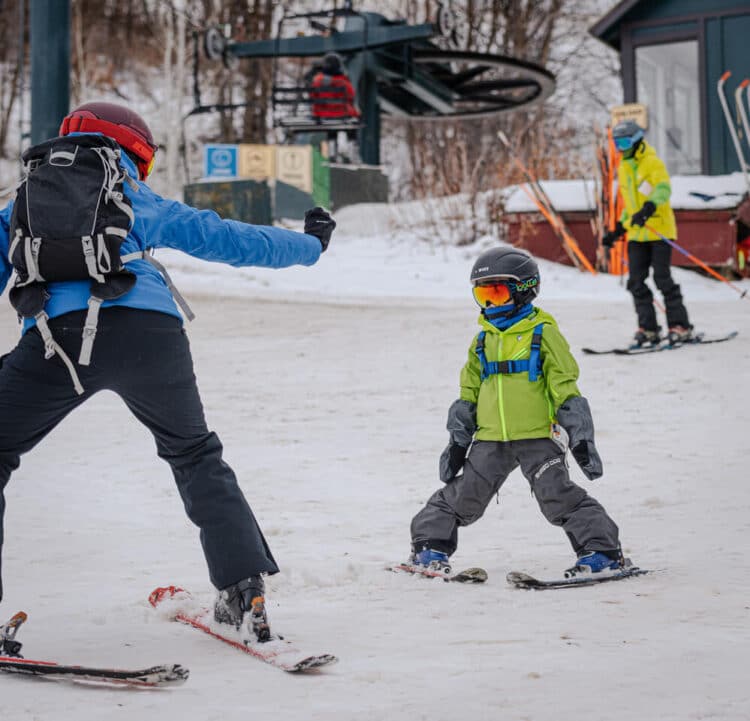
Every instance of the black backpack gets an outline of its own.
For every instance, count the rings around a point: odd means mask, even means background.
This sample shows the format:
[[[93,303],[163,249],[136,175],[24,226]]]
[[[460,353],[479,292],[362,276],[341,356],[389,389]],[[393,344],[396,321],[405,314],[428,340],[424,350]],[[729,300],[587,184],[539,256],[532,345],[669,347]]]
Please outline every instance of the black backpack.
[[[35,319],[44,340],[48,357],[57,352],[71,370],[72,364],[49,334],[44,306],[48,296],[45,287],[46,282],[78,280],[91,280],[91,294],[79,361],[81,365],[89,365],[101,302],[123,296],[134,286],[137,276],[124,268],[120,255],[120,248],[133,224],[134,216],[130,202],[123,192],[123,182],[129,182],[137,191],[138,187],[119,164],[121,148],[114,140],[100,135],[86,134],[56,138],[30,148],[22,154],[25,178],[18,187],[10,225],[9,258],[18,276],[9,294],[11,303],[21,317]]]

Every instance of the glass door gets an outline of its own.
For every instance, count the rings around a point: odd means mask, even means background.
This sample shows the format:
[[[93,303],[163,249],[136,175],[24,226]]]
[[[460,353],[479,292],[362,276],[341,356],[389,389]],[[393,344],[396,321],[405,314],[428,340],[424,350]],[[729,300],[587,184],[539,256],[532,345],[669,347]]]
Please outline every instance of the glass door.
[[[698,48],[697,40],[635,47],[637,94],[637,101],[643,103],[648,107],[649,123],[647,138],[665,163],[670,174],[699,174],[701,170],[701,129]]]

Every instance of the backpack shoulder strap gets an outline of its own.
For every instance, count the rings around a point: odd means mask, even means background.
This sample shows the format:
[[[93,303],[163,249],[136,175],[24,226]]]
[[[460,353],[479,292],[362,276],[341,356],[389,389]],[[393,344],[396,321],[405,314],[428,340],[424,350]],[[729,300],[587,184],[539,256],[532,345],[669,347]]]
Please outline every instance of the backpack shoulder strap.
[[[481,371],[481,381],[486,380],[490,375],[501,374],[528,373],[529,382],[536,382],[542,374],[541,342],[544,323],[540,323],[533,329],[531,344],[531,351],[528,359],[519,360],[487,361],[484,347],[485,331],[481,331],[478,335],[475,347],[475,352],[480,361]]]

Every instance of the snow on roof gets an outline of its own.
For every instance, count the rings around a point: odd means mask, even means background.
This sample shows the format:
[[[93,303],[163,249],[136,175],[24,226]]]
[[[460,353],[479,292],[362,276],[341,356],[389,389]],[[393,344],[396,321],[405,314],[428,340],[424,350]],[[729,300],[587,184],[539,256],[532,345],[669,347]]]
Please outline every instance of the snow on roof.
[[[671,176],[672,190],[671,204],[674,209],[689,210],[728,209],[736,207],[747,188],[743,174],[738,171],[729,175],[709,176],[692,175],[688,176]],[[550,198],[555,209],[559,211],[590,211],[595,209],[595,185],[593,179],[577,179],[571,180],[541,181],[541,186]],[[519,213],[537,211],[536,207],[522,186],[515,186],[510,192],[506,205],[506,212]]]

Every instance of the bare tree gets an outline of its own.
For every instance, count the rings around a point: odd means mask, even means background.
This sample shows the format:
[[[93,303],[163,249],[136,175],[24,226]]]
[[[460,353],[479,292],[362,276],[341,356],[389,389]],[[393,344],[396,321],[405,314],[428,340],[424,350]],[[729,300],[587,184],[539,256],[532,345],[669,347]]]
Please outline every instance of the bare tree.
[[[22,69],[24,62],[24,52],[27,22],[20,16],[20,6],[17,0],[6,0],[0,4],[0,26],[6,30],[3,41],[0,45],[0,157],[6,157],[7,150],[6,146],[13,118],[14,107],[20,91]]]

